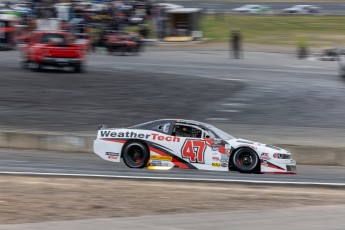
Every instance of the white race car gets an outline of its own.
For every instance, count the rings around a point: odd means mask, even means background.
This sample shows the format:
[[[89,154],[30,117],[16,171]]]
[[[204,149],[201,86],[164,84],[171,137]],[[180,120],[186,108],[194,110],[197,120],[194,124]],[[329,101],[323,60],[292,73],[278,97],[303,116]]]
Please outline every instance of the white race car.
[[[236,138],[213,126],[205,123],[190,120],[168,119],[162,119],[148,122],[127,128],[107,128],[102,124],[98,131],[97,138],[94,142],[94,152],[102,158],[112,162],[118,162],[122,159],[127,166],[131,168],[168,169],[175,167],[182,168],[206,170],[221,171],[230,171],[234,170],[243,173],[263,173],[296,174],[296,162],[291,159],[291,154],[287,151],[277,147],[247,140]]]
[[[320,7],[312,5],[294,5],[294,6],[282,10],[282,13],[289,13],[306,14],[311,14],[320,13],[321,9]]]

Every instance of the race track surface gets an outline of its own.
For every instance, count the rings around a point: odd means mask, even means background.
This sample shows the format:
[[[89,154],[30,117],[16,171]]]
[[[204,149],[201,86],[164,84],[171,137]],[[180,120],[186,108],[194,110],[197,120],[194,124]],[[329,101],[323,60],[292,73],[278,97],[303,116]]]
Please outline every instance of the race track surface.
[[[345,93],[345,80],[337,76],[337,62],[305,61],[296,60],[292,54],[259,53],[246,53],[243,60],[229,59],[227,51],[148,51],[139,56],[110,56],[103,54],[93,54],[89,56],[87,72],[82,74],[76,74],[60,71],[33,72],[19,68],[18,52],[2,52],[0,57],[1,73],[0,96],[0,128],[28,129],[70,131],[94,131],[99,124],[108,124],[115,127],[130,126],[144,121],[162,118],[180,118],[200,120],[215,124],[250,125],[344,129]]]
[[[298,166],[298,175],[292,175],[256,174],[243,174],[235,172],[221,172],[203,171],[183,169],[174,169],[167,171],[160,171],[144,169],[131,169],[121,163],[114,163],[106,161],[93,154],[88,154],[49,152],[41,152],[33,151],[0,149],[1,158],[0,163],[0,172],[26,172],[49,173],[82,174],[89,175],[93,174],[100,175],[110,175],[134,177],[166,177],[170,178],[199,179],[239,180],[262,181],[302,182],[313,183],[345,183],[345,167],[316,166]]]

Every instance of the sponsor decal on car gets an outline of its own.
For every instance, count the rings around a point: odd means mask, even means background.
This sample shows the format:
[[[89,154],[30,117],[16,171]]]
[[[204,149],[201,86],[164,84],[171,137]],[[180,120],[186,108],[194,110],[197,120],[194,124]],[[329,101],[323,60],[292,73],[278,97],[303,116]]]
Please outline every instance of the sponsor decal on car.
[[[151,160],[150,162],[150,166],[166,166],[166,167],[170,165],[166,162],[164,162],[157,160]]]
[[[106,152],[106,155],[113,156],[119,156],[120,154],[119,153],[111,152]]]
[[[219,163],[212,163],[212,166],[215,167],[220,167],[222,165]]]
[[[152,134],[152,139],[155,140],[161,141],[176,142],[180,142],[180,138],[175,136],[171,137],[173,136],[166,136],[155,133]]]
[[[221,163],[222,168],[223,167],[227,167],[228,165],[228,163]]]
[[[102,130],[101,132],[100,130],[100,137],[103,138],[138,138],[147,139],[152,135],[150,134],[138,133],[131,131],[133,132],[126,131],[128,132],[118,132],[106,130]]]
[[[100,131],[100,137],[103,138],[132,138],[149,139],[151,136],[152,140],[159,141],[178,142],[180,142],[180,137],[164,135],[161,135],[157,133],[147,134],[142,133],[138,133],[131,131],[123,132],[119,132],[107,130],[104,130]]]
[[[260,159],[265,160],[269,160],[272,158],[269,157],[269,153],[262,153],[260,157]]]
[[[220,160],[222,162],[227,162],[228,160],[228,155],[222,154]]]
[[[119,159],[117,158],[121,155],[119,153],[111,152],[106,152],[105,155],[109,157],[107,158],[110,159],[114,160]]]
[[[109,155],[108,158],[109,159],[115,160],[119,158],[117,156],[113,156]]]
[[[211,144],[210,146],[213,151],[217,151],[220,147],[220,144]]]
[[[212,160],[217,161],[221,160],[218,158],[220,157],[212,157]]]
[[[172,161],[172,157],[170,156],[163,156],[157,155],[153,155],[149,158],[152,160],[156,160],[167,161]]]

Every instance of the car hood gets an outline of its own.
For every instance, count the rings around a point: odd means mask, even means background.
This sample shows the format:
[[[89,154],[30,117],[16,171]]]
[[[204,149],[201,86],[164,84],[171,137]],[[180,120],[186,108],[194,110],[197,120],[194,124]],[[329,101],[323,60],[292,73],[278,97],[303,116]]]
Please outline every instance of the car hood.
[[[273,154],[275,153],[290,154],[288,151],[278,147],[271,145],[253,141],[240,138],[234,138],[226,141],[231,147],[236,149],[240,147],[248,147],[254,149],[258,154],[267,153]]]

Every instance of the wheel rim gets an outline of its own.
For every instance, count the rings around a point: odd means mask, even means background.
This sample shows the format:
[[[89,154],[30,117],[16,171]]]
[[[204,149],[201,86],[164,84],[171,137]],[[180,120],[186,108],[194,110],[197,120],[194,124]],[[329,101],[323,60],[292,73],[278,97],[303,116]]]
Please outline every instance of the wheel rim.
[[[142,150],[138,148],[134,147],[128,152],[127,157],[127,159],[129,164],[134,166],[138,166],[138,165],[142,164],[143,158],[144,158],[144,154]]]
[[[249,151],[242,151],[238,153],[236,157],[236,164],[242,169],[250,170],[254,168],[256,166],[257,162],[257,157],[253,154],[256,154]]]

